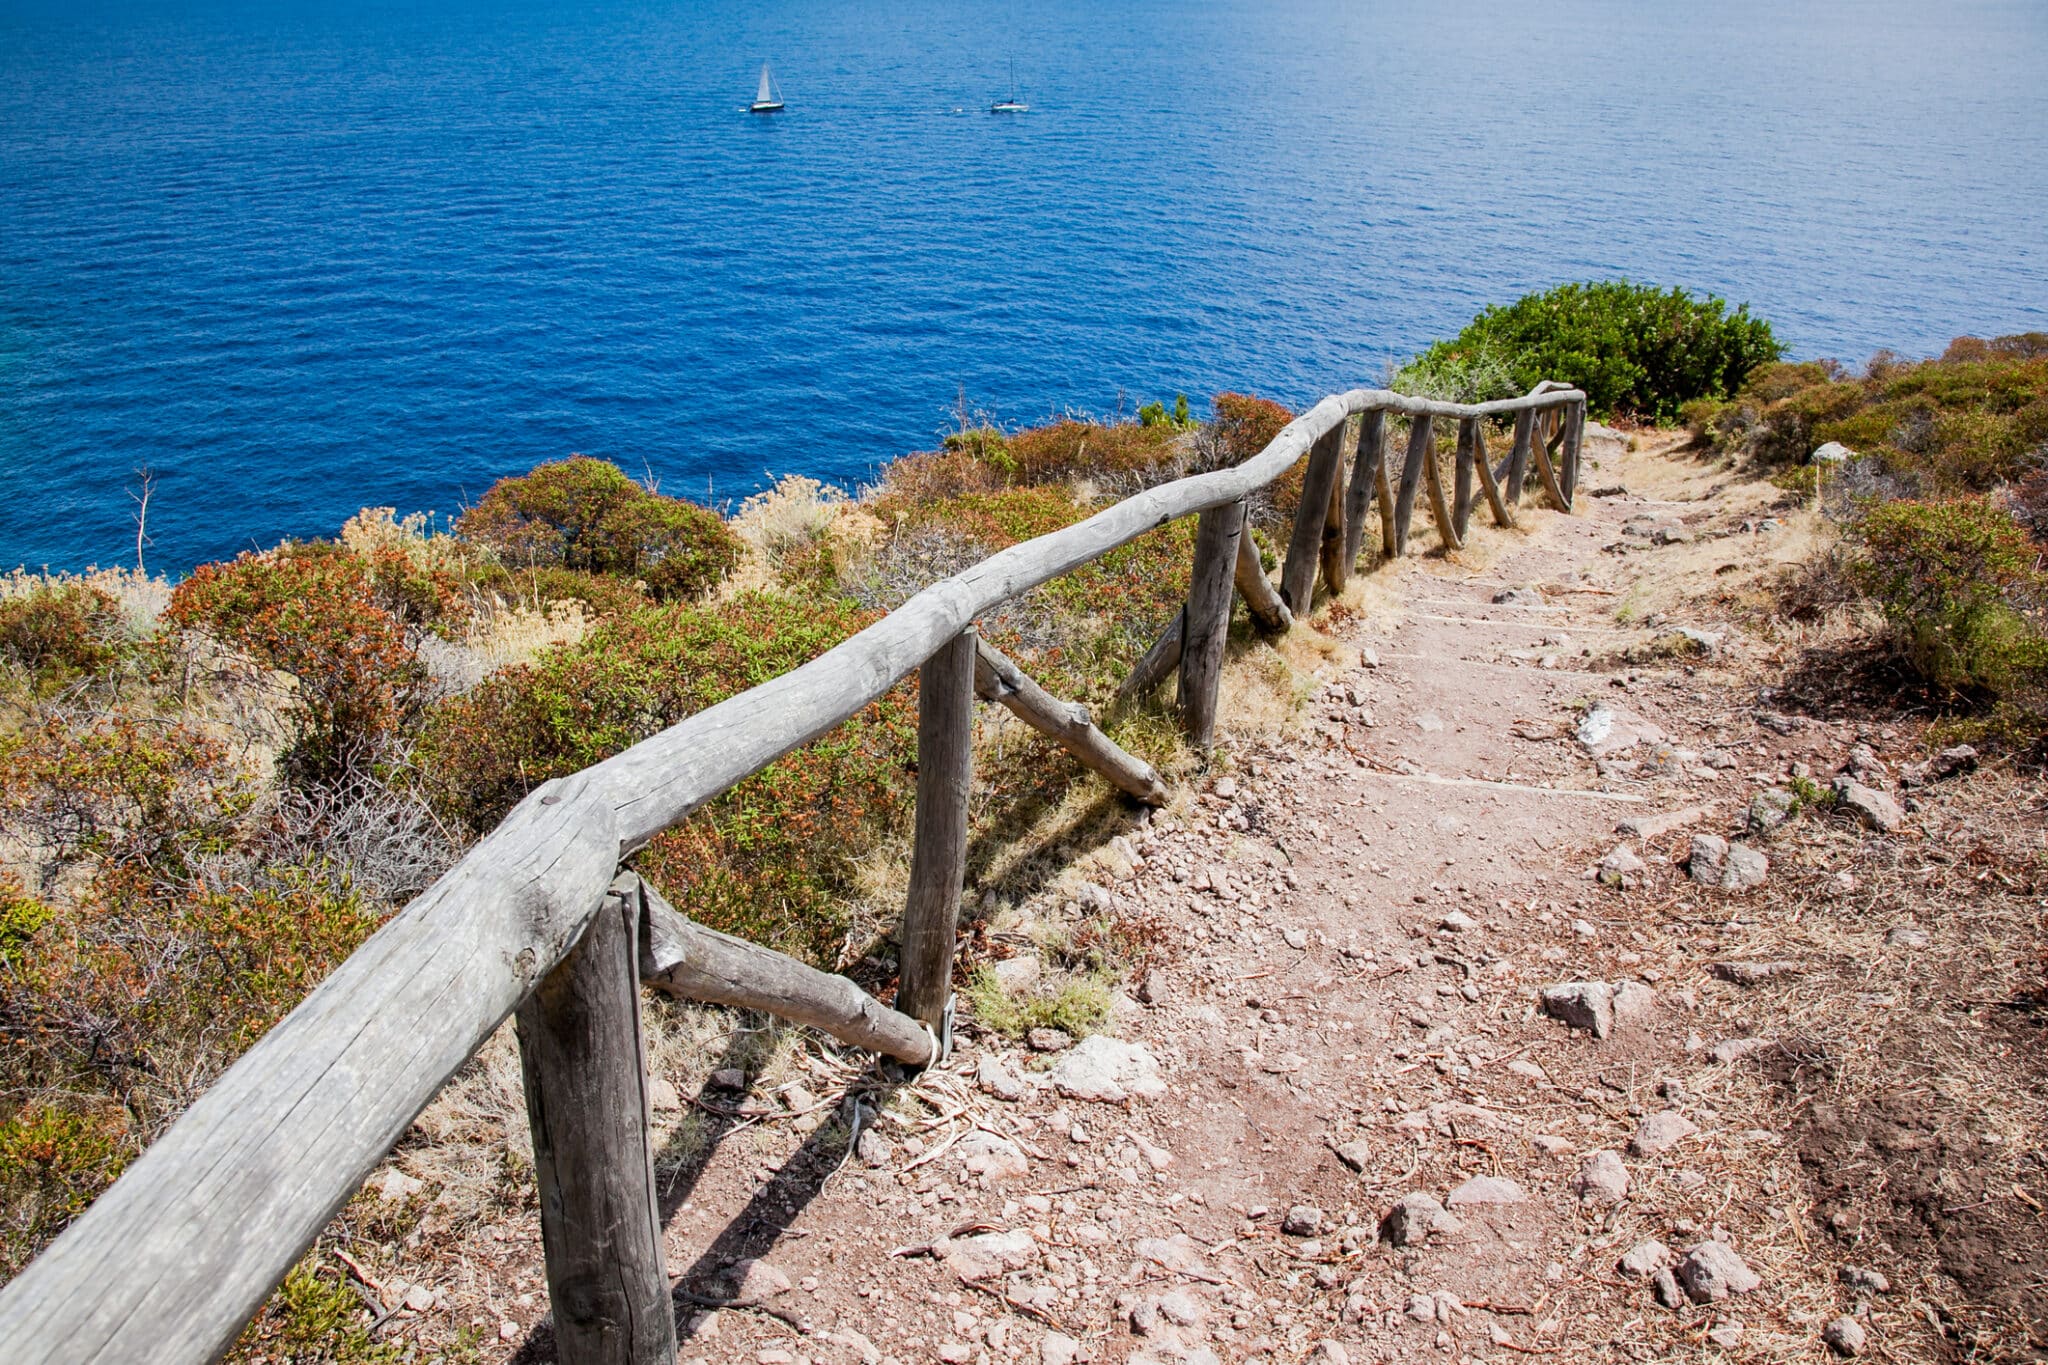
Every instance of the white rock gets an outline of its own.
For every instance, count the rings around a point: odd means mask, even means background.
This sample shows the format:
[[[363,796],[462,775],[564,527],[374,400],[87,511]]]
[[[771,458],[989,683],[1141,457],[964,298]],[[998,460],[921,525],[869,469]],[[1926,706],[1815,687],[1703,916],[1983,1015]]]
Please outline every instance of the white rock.
[[[1015,994],[1027,991],[1037,983],[1042,973],[1041,959],[1035,954],[1025,953],[996,963],[989,969],[998,985],[1007,992]]]
[[[1636,1278],[1647,1279],[1668,1268],[1673,1260],[1673,1253],[1663,1242],[1653,1238],[1639,1243],[1624,1254],[1619,1263],[1619,1268],[1622,1273]]]
[[[1021,1148],[1010,1139],[976,1128],[957,1141],[952,1151],[968,1173],[980,1176],[991,1185],[1021,1178],[1029,1173],[1029,1164]]]
[[[1133,1097],[1157,1098],[1167,1091],[1156,1060],[1144,1046],[1101,1035],[1093,1035],[1063,1054],[1049,1075],[1054,1088],[1065,1097],[1084,1101],[1118,1103]]]
[[[1456,933],[1468,932],[1479,928],[1479,921],[1460,910],[1454,910],[1440,921],[1440,926],[1445,930]]]
[[[1021,1100],[1027,1091],[1024,1083],[995,1053],[982,1053],[976,1064],[976,1081],[980,1088],[997,1099],[1010,1102]]]
[[[421,1192],[425,1186],[423,1182],[393,1167],[387,1170],[382,1178],[377,1183],[380,1199],[385,1202],[401,1203]]]
[[[1379,1231],[1380,1237],[1397,1247],[1418,1246],[1431,1235],[1453,1233],[1462,1226],[1435,1197],[1425,1192],[1417,1191],[1405,1195],[1383,1218]]]
[[[1834,785],[1837,808],[1857,817],[1869,826],[1881,832],[1892,832],[1905,819],[1903,810],[1895,799],[1844,774],[1836,778]]]
[[[1630,1176],[1618,1153],[1603,1149],[1589,1154],[1582,1163],[1576,1186],[1582,1201],[1596,1203],[1615,1203],[1626,1197],[1630,1187]]]
[[[1695,1303],[1719,1302],[1733,1295],[1746,1294],[1760,1287],[1762,1281],[1734,1250],[1722,1242],[1708,1241],[1693,1248],[1675,1268],[1676,1280]]]
[[[1845,1357],[1861,1356],[1867,1348],[1867,1334],[1862,1325],[1852,1316],[1842,1315],[1830,1321],[1823,1330],[1823,1341],[1835,1354]]]
[[[1756,1052],[1766,1049],[1772,1044],[1766,1038],[1747,1038],[1726,1040],[1713,1046],[1709,1054],[1713,1061],[1724,1065],[1733,1063]]]
[[[1597,879],[1604,884],[1626,889],[1639,885],[1647,869],[1643,861],[1628,844],[1615,846],[1597,865]]]
[[[1662,730],[1631,711],[1605,702],[1600,702],[1593,705],[1581,720],[1576,732],[1579,741],[1593,757],[1608,757],[1625,752],[1640,744],[1660,742],[1664,737]]]
[[[1719,882],[1720,889],[1732,891],[1746,890],[1763,884],[1768,876],[1769,863],[1766,855],[1744,844],[1736,843],[1729,846]]]
[[[1669,1150],[1699,1131],[1696,1125],[1675,1109],[1649,1115],[1642,1120],[1629,1144],[1630,1153],[1639,1156],[1650,1156]]]
[[[1029,1231],[1021,1230],[988,1233],[938,1243],[939,1255],[959,1278],[966,1280],[988,1280],[1008,1272],[1027,1269],[1037,1264],[1041,1254],[1038,1244]]]
[[[1077,1339],[1055,1330],[1046,1332],[1040,1344],[1040,1365],[1073,1365],[1080,1351],[1081,1344]]]
[[[1916,926],[1903,925],[1892,928],[1888,933],[1886,941],[1889,946],[1912,950],[1925,949],[1931,944],[1931,935],[1925,930]]]

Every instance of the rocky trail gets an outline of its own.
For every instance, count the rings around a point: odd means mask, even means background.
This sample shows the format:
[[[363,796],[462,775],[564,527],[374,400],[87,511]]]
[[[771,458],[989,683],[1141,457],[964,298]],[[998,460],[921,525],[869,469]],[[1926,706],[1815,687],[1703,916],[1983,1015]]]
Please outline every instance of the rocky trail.
[[[657,1086],[657,1103],[690,1116],[702,1146],[665,1163],[670,1269],[689,1305],[682,1360],[801,1362],[1449,1361],[1960,1355],[1968,1336],[1935,1253],[1883,1228],[1817,1171],[1809,1132],[1782,1120],[1802,1061],[1800,977],[1822,960],[1848,991],[1885,992],[1930,931],[1894,903],[1856,902],[1861,866],[1904,836],[1908,782],[1892,775],[1913,737],[1857,720],[1815,720],[1759,708],[1757,652],[1697,609],[1714,585],[1749,580],[1797,553],[1797,531],[1770,521],[1777,492],[1610,436],[1596,442],[1579,516],[1539,514],[1455,558],[1417,557],[1376,576],[1386,604],[1332,620],[1340,646],[1304,729],[1284,743],[1231,749],[1193,802],[1132,824],[1033,914],[1049,921],[1107,908],[1141,929],[1144,956],[1104,1033],[1082,1040],[963,1035],[949,1064],[892,1093],[823,1050],[773,1090],[728,1067],[697,1087]],[[489,1230],[445,1271],[438,1304],[520,1361],[551,1360],[536,1230],[526,1221]],[[1781,949],[1773,923],[1837,901],[1858,906],[1855,952]],[[1834,810],[1793,854],[1771,840],[1846,764]],[[1972,1047],[2024,1049],[1996,1022]],[[1878,1149],[1822,1153],[1828,1170]]]

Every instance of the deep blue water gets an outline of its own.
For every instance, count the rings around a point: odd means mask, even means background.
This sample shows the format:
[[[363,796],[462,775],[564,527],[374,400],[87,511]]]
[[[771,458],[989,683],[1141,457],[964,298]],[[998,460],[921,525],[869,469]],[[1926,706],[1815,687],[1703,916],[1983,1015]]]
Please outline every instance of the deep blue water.
[[[131,470],[156,469],[151,567],[174,570],[290,535],[328,534],[362,504],[452,512],[499,476],[572,451],[603,455],[693,497],[744,495],[773,470],[857,483],[894,454],[930,444],[960,397],[1008,422],[1236,387],[1299,402],[1365,380],[1492,303],[1563,280],[1623,274],[1748,300],[1802,356],[1936,351],[1953,335],[2048,328],[2048,9],[2036,0],[1729,0],[1724,3],[1287,0],[948,0],[295,3],[0,0],[0,566],[122,561],[132,555]],[[790,110],[776,119],[741,114],[761,58],[773,59]],[[1013,57],[1030,115],[992,118]]]

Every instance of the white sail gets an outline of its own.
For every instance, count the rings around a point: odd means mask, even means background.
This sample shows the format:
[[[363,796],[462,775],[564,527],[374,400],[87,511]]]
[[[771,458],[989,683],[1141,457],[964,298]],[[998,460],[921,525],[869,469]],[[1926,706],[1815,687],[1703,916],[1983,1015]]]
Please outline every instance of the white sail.
[[[756,98],[756,103],[762,104],[774,102],[771,92],[772,86],[769,66],[765,61],[761,69]]]

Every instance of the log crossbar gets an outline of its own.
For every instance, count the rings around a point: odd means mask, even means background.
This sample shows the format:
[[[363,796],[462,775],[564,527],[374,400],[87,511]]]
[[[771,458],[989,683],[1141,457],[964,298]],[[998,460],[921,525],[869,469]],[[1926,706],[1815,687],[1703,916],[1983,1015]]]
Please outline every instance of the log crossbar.
[[[1179,673],[1179,709],[1197,748],[1208,745],[1232,600],[1242,598],[1261,633],[1281,633],[1307,614],[1317,579],[1338,589],[1357,563],[1370,503],[1379,501],[1383,555],[1405,551],[1411,510],[1426,483],[1444,544],[1461,541],[1475,472],[1497,521],[1510,524],[1531,458],[1550,502],[1569,512],[1578,477],[1586,395],[1548,382],[1524,397],[1466,406],[1364,388],[1322,399],[1241,464],[1141,491],[1072,526],[1004,550],[920,592],[895,611],[802,667],[710,707],[590,768],[539,787],[433,886],[397,913],[222,1076],[0,1295],[0,1365],[213,1360],[231,1346],[244,1325],[448,1079],[516,1010],[542,1179],[544,1243],[565,1365],[605,1365],[672,1357],[673,1339],[645,1134],[644,1061],[632,980],[685,998],[767,1011],[916,1067],[933,1063],[942,1048],[971,771],[970,714],[975,697],[1001,704],[1133,798],[1158,805],[1168,794],[1157,773],[1097,730],[1084,708],[1056,700],[974,633],[978,617],[1179,517],[1202,517],[1188,602],[1118,694],[1122,702]],[[743,780],[856,714],[915,670],[922,670],[918,822],[897,1009],[846,979],[698,925],[621,866],[630,855]],[[1245,501],[1315,451],[1278,586],[1261,569]],[[1445,500],[1432,433],[1440,422],[1461,431],[1454,509]],[[1488,468],[1481,419],[1513,419],[1513,446],[1498,470]],[[1405,453],[1385,425],[1392,416],[1411,421]]]

